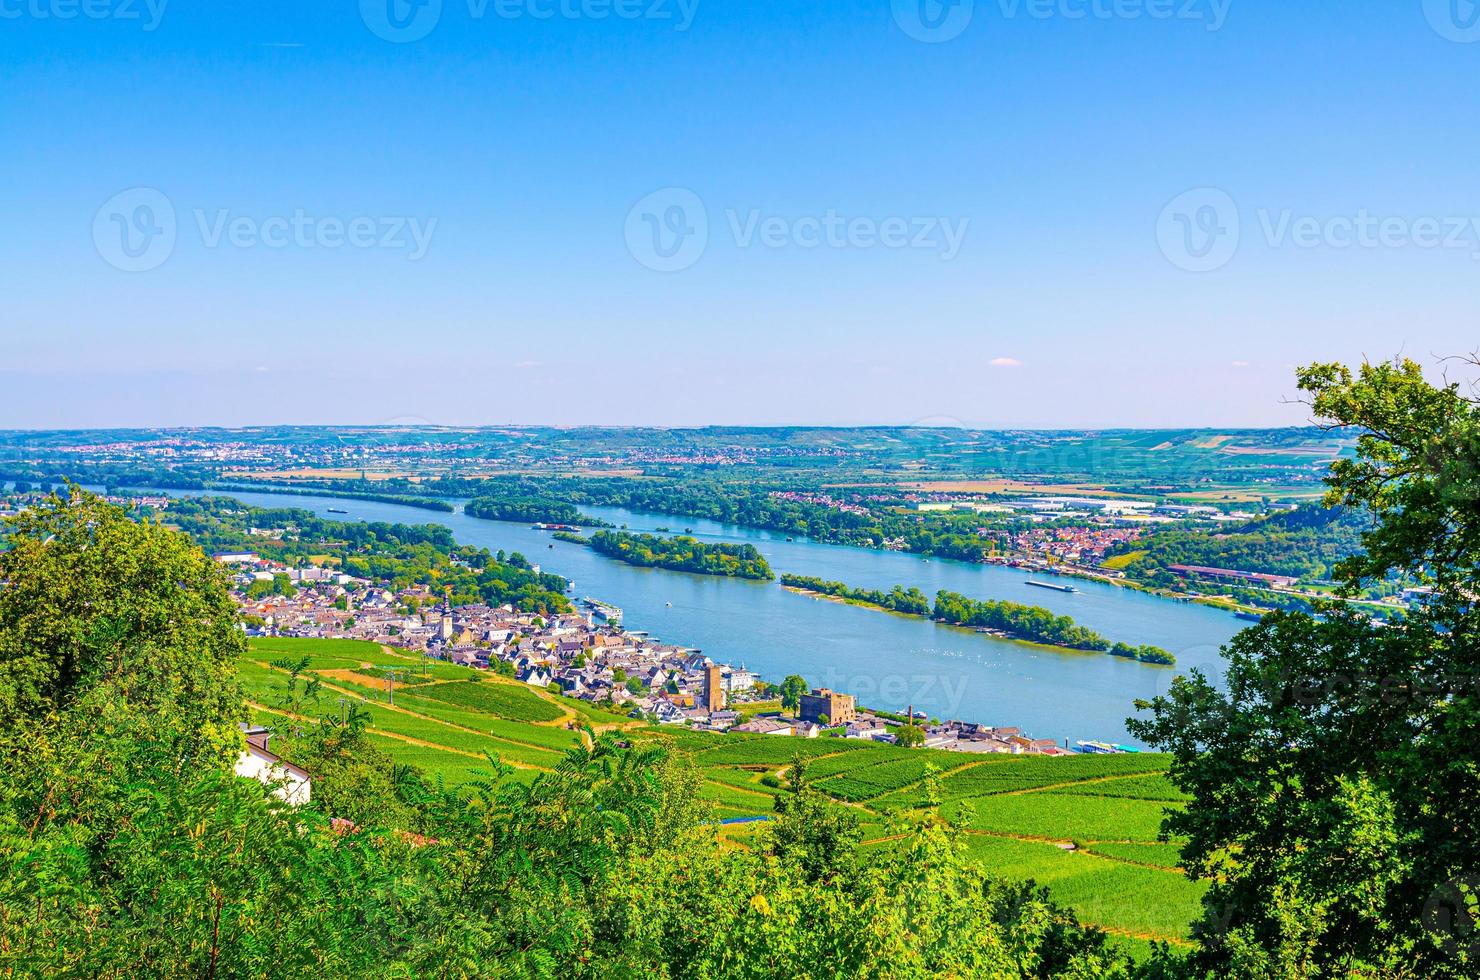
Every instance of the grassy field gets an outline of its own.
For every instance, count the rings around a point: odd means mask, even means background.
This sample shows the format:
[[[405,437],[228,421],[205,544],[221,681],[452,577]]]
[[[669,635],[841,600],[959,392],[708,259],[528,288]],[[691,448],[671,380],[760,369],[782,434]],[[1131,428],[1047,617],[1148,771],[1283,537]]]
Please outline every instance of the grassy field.
[[[1123,570],[1131,564],[1146,556],[1148,552],[1144,550],[1137,550],[1106,559],[1101,563],[1101,567],[1106,570],[1117,571]]]
[[[423,683],[396,688],[390,705],[383,680],[365,673],[365,665],[421,669],[418,659],[365,642],[274,639],[252,642],[239,671],[257,721],[284,721],[282,695],[286,674],[271,663],[306,657],[324,685],[319,700],[300,714],[315,717],[339,714],[341,698],[369,712],[372,737],[400,762],[415,764],[454,787],[487,772],[487,753],[515,767],[516,778],[530,780],[559,763],[563,751],[577,745],[580,725],[622,730],[635,740],[657,740],[692,755],[704,774],[703,795],[714,801],[721,820],[769,814],[785,770],[798,753],[806,758],[809,781],[859,814],[868,847],[891,847],[928,803],[929,770],[934,769],[943,814],[964,829],[968,850],[999,877],[1036,880],[1085,921],[1101,927],[1132,952],[1145,952],[1150,941],[1183,942],[1205,886],[1188,880],[1177,868],[1177,844],[1157,841],[1164,811],[1179,805],[1183,797],[1166,778],[1167,757],[1153,754],[1096,755],[1056,758],[906,750],[864,741],[723,735],[650,726],[483,671],[432,664]],[[762,824],[742,824],[725,830],[742,843],[760,831]]]

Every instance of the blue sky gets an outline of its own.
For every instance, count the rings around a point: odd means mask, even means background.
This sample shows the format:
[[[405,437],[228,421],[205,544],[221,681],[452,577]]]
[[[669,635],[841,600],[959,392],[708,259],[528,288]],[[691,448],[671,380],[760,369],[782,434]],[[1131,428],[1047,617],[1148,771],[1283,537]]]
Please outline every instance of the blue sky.
[[[702,424],[959,422],[983,427],[1282,425],[1306,420],[1291,398],[1296,364],[1408,354],[1426,360],[1475,348],[1480,278],[1479,29],[1470,0],[1355,0],[1345,5],[1264,0],[977,0],[946,8],[921,0],[485,0],[208,4],[139,0],[0,0],[0,174],[8,209],[0,250],[0,427],[335,422]]]

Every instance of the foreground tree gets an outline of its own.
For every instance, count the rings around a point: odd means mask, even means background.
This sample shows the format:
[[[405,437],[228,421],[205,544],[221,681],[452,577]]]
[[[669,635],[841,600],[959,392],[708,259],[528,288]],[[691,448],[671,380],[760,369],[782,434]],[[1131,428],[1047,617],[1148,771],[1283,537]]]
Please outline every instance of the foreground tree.
[[[661,849],[641,865],[642,874],[623,878],[604,894],[597,913],[607,935],[619,938],[604,965],[607,975],[760,979],[780,976],[1018,980],[1055,977],[1118,978],[1138,975],[1128,958],[1109,949],[1104,935],[1084,928],[1033,884],[1011,885],[996,881],[967,857],[963,838],[933,813],[899,830],[899,846],[867,853],[858,848],[855,837],[796,828],[805,846],[737,851],[707,827],[693,827],[677,847]],[[803,819],[805,805],[786,809],[780,822]],[[827,858],[819,866],[816,842],[828,837]]]
[[[772,854],[794,865],[813,880],[822,880],[842,871],[862,836],[858,817],[848,809],[834,804],[807,783],[805,758],[798,752],[785,772],[785,791],[775,797],[774,806],[777,817],[769,829],[768,840]]]
[[[179,695],[177,705],[203,736],[222,745],[235,745],[235,723],[242,714],[241,698],[235,684],[235,659],[244,644],[222,570],[183,534],[132,521],[120,509],[74,487],[66,499],[56,495],[12,519],[8,550],[0,554],[0,726],[68,708],[103,677],[121,672],[123,659],[146,644],[168,670],[168,687]],[[131,692],[136,704],[163,689],[156,684]]]
[[[71,500],[53,499],[13,521],[12,549],[0,558],[0,773],[0,974],[18,977],[371,975],[401,942],[396,904],[364,902],[400,877],[406,849],[393,839],[373,848],[335,836],[322,819],[290,810],[254,781],[238,779],[230,768],[242,740],[234,725],[245,710],[234,683],[234,653],[240,644],[224,582],[211,561],[174,531],[128,522],[121,511],[75,491]]]
[[[1327,504],[1364,508],[1374,520],[1364,552],[1339,567],[1346,594],[1355,595],[1366,581],[1398,571],[1433,585],[1433,599],[1386,628],[1339,602],[1325,604],[1316,616],[1275,614],[1240,635],[1227,647],[1227,691],[1220,690],[1197,670],[1147,706],[1152,717],[1130,722],[1134,734],[1175,754],[1172,776],[1193,798],[1185,812],[1169,818],[1168,830],[1189,840],[1182,854],[1189,873],[1211,881],[1192,966],[1211,977],[1471,977],[1480,973],[1480,935],[1476,935],[1476,871],[1480,869],[1480,632],[1473,592],[1480,539],[1480,408],[1453,385],[1431,386],[1415,363],[1364,365],[1357,374],[1337,365],[1315,365],[1299,374],[1317,417],[1361,430],[1356,456],[1333,466]]]

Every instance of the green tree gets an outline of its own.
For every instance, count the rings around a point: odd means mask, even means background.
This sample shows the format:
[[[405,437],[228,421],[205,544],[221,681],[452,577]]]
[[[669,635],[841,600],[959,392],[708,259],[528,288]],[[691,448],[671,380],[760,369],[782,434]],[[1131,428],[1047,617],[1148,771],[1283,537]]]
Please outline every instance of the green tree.
[[[224,572],[183,534],[130,520],[121,509],[72,486],[67,499],[54,495],[34,508],[9,519],[9,549],[0,555],[0,726],[70,707],[99,677],[122,670],[122,660],[146,644],[167,674],[155,692],[134,692],[135,699],[168,689],[179,693],[178,703],[199,735],[223,747],[237,744],[236,721],[244,715],[235,677],[235,661],[244,644]]]
[[[55,500],[16,520],[16,549],[0,558],[8,584],[0,592],[3,712],[0,716],[0,972],[22,976],[200,976],[370,975],[380,969],[389,949],[405,943],[405,918],[389,907],[363,901],[391,880],[412,903],[431,897],[421,881],[405,877],[405,847],[350,847],[313,814],[296,811],[272,797],[265,785],[236,777],[231,767],[241,740],[232,723],[244,708],[231,680],[238,640],[224,583],[211,561],[173,531],[125,521],[121,511],[73,489],[73,503]]]
[[[832,809],[811,806],[808,789],[797,794],[781,794],[800,802],[777,822],[788,826],[795,839],[768,853],[722,846],[712,828],[693,828],[675,844],[644,859],[641,872],[615,880],[598,907],[598,960],[609,975],[646,975],[659,963],[664,976],[761,978],[784,976],[910,978],[922,977],[1021,978],[1075,977],[1114,980],[1132,975],[1129,960],[1109,948],[1102,934],[1080,928],[1072,915],[1054,906],[1038,887],[997,882],[968,859],[959,833],[934,816],[900,829],[902,840],[892,847],[862,852],[848,833],[842,837],[808,823],[835,821]],[[821,839],[829,843],[820,851],[808,845]]]
[[[1471,934],[1477,918],[1459,897],[1480,861],[1480,768],[1475,736],[1480,720],[1480,623],[1472,592],[1480,546],[1480,409],[1453,385],[1433,386],[1412,361],[1364,366],[1355,374],[1339,365],[1314,365],[1299,375],[1319,419],[1360,430],[1356,455],[1333,465],[1326,503],[1364,509],[1375,523],[1364,537],[1365,550],[1337,566],[1344,592],[1355,595],[1372,579],[1400,573],[1435,584],[1435,598],[1386,628],[1334,601],[1319,605],[1320,616],[1275,613],[1237,636],[1227,647],[1227,685],[1216,685],[1197,670],[1147,705],[1151,717],[1131,720],[1132,733],[1175,754],[1171,777],[1193,797],[1185,812],[1171,815],[1166,829],[1187,839],[1182,859],[1190,874],[1210,881],[1193,965],[1208,974],[1243,977],[1474,976],[1480,967]]]
[[[772,853],[784,861],[792,862],[812,881],[840,872],[862,835],[857,816],[849,809],[837,806],[807,783],[804,757],[797,753],[785,771],[785,791],[775,797],[774,806],[777,816],[770,826],[768,840]]]
[[[404,776],[398,787],[395,765],[388,752],[369,738],[370,715],[361,705],[352,702],[344,722],[335,717],[326,718],[280,748],[284,755],[311,774],[314,806],[327,815],[347,819],[358,826],[409,829],[415,826],[414,816],[403,798]]]
[[[915,748],[925,744],[925,731],[917,725],[912,723],[901,726],[895,730],[897,744],[906,748]]]
[[[272,661],[272,667],[286,676],[280,681],[275,698],[275,706],[291,717],[301,717],[317,709],[322,693],[322,681],[308,670],[312,659],[306,656],[297,659],[279,658]]]
[[[783,708],[798,712],[801,696],[809,692],[809,687],[805,679],[799,675],[792,674],[785,677],[780,687],[781,704]]]

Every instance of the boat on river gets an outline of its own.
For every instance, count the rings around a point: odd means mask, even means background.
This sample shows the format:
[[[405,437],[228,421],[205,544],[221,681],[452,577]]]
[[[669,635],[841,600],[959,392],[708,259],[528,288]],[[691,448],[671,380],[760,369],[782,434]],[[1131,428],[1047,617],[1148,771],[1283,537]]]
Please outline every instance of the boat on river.
[[[581,601],[592,613],[593,618],[615,625],[620,625],[624,613],[620,608],[590,597],[585,597]]]
[[[1065,593],[1077,593],[1080,591],[1076,586],[1051,583],[1030,579],[1025,582],[1028,585],[1060,592]]]

